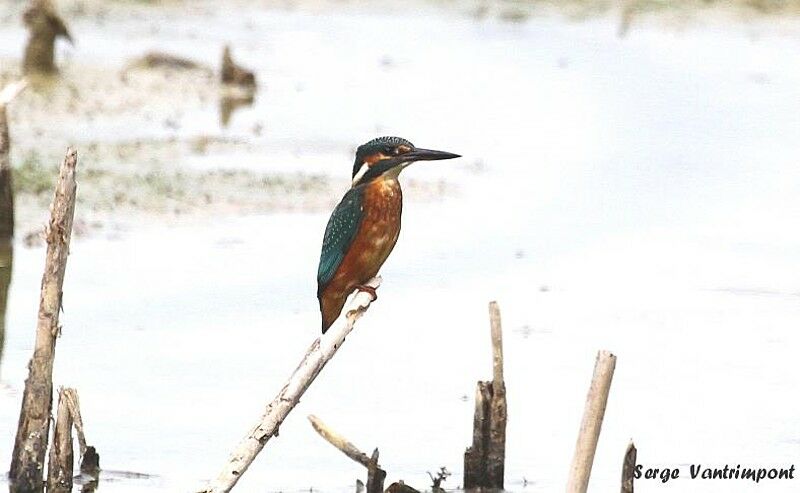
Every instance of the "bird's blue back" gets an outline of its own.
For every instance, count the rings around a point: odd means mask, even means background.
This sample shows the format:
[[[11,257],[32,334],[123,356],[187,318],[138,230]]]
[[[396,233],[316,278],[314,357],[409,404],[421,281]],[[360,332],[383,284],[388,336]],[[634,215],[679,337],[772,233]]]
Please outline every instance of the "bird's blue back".
[[[318,296],[333,277],[341,264],[355,237],[361,224],[364,187],[359,186],[349,190],[344,196],[331,215],[327,224],[324,236],[317,275],[318,287]]]

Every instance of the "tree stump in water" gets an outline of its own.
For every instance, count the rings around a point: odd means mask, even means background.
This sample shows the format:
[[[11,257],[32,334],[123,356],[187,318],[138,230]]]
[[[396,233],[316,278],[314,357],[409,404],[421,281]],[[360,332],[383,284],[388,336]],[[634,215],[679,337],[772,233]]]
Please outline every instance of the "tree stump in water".
[[[473,442],[464,455],[464,489],[481,488],[504,489],[504,469],[507,414],[506,392],[503,375],[502,332],[499,309],[496,301],[489,304],[493,352],[493,381],[487,382],[479,381],[477,385],[473,431]]]
[[[18,426],[9,474],[12,492],[34,492],[43,490],[44,461],[48,443],[52,403],[53,384],[52,380],[56,341],[60,332],[59,317],[61,310],[62,290],[71,236],[75,205],[76,189],[75,173],[78,154],[70,148],[60,170],[53,201],[50,208],[51,216],[47,229],[47,247],[45,267],[41,285],[40,303],[33,356],[28,366],[29,374],[25,382]]]
[[[223,84],[230,84],[254,90],[256,86],[256,82],[254,73],[236,64],[233,60],[230,47],[226,45],[223,51],[221,73],[221,80]]]
[[[72,38],[65,23],[57,13],[50,0],[32,0],[29,7],[23,14],[23,21],[29,32],[29,38],[25,49],[23,61],[23,73],[28,74],[36,73],[47,74],[53,74],[58,71],[54,59],[54,52],[55,42],[58,37],[63,37],[72,43]]]

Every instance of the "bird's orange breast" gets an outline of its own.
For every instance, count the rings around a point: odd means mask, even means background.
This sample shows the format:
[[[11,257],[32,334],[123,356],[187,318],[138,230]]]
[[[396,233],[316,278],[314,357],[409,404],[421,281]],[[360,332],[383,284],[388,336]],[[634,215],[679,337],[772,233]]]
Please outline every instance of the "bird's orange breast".
[[[365,189],[363,201],[363,214],[361,224],[350,249],[345,256],[339,271],[347,274],[348,278],[353,278],[354,285],[364,283],[376,275],[396,244],[400,232],[402,207],[402,193],[397,179],[379,179],[369,184]]]
[[[328,328],[338,316],[348,295],[359,285],[364,284],[376,275],[396,244],[400,231],[402,207],[402,193],[397,178],[382,178],[369,183],[365,188],[362,203],[362,216],[358,231],[335,274],[323,290],[320,297],[324,328]]]

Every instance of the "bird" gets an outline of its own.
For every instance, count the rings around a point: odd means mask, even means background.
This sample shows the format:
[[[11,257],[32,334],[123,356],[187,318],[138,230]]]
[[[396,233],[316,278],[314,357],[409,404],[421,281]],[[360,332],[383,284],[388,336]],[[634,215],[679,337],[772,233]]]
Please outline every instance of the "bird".
[[[349,294],[356,289],[370,293],[373,299],[377,299],[375,289],[364,284],[375,277],[395,246],[400,233],[402,208],[402,191],[398,179],[400,172],[414,162],[451,159],[462,157],[453,153],[428,149],[418,148],[409,141],[399,137],[385,136],[376,138],[358,147],[352,171],[352,184],[330,216],[324,233],[317,275],[317,294],[321,315],[321,326],[323,335],[338,317]]]

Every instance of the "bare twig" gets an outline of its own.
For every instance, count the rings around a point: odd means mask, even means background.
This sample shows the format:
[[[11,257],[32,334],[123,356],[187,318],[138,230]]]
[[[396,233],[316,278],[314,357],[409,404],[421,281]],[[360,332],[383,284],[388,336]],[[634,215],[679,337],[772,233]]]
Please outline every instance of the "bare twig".
[[[315,431],[327,441],[342,452],[348,457],[357,462],[365,467],[369,467],[371,458],[361,451],[345,438],[327,426],[327,425],[314,415],[309,415],[308,418]]]
[[[441,483],[447,480],[447,478],[452,475],[445,467],[441,467],[435,477],[431,472],[427,472],[432,482],[432,493],[443,493],[445,490],[441,487]]]
[[[637,450],[632,440],[628,446],[625,453],[622,471],[621,482],[621,493],[634,493],[634,474],[636,463]]]
[[[591,385],[587,397],[586,404],[566,489],[567,493],[585,493],[587,489],[608,397],[617,357],[607,351],[599,351],[597,357]]]
[[[51,209],[51,218],[46,231],[48,247],[42,283],[34,353],[29,365],[29,375],[25,383],[18,427],[9,475],[14,487],[22,491],[36,491],[42,488],[44,458],[47,447],[52,401],[52,374],[56,340],[60,332],[59,315],[61,309],[62,289],[72,229],[76,191],[75,173],[78,154],[70,148],[61,166]]]
[[[368,456],[345,438],[327,426],[327,425],[314,415],[309,415],[308,418],[316,432],[332,445],[338,449],[348,457],[367,468],[368,472],[368,478],[366,486],[366,493],[383,493],[383,484],[386,474],[378,465],[379,451],[377,448],[374,450],[372,456]]]
[[[358,291],[350,300],[343,310],[343,314],[326,333],[312,344],[299,365],[281,391],[267,407],[261,418],[236,448],[227,461],[218,477],[204,491],[210,493],[229,492],[235,485],[271,437],[277,435],[279,427],[326,364],[332,358],[347,336],[353,329],[356,320],[364,314],[372,302],[370,293]],[[367,282],[367,286],[378,288],[381,281],[379,276]]]

